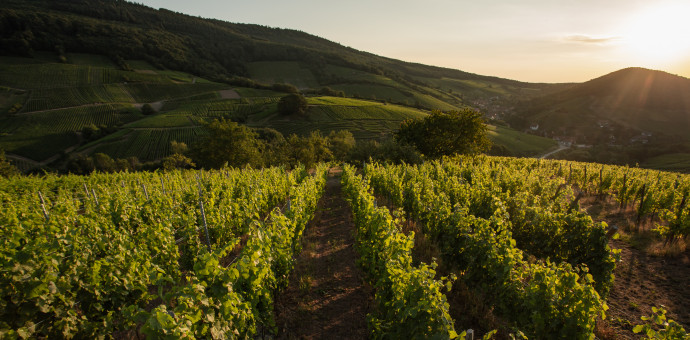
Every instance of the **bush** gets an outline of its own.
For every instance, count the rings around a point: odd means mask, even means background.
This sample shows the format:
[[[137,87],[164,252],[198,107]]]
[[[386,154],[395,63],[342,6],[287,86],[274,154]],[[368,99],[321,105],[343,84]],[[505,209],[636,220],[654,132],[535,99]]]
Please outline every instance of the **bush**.
[[[285,115],[300,114],[305,112],[307,108],[307,102],[305,97],[300,94],[291,94],[281,98],[278,103],[278,110],[281,114]]]
[[[15,167],[6,159],[4,150],[0,150],[0,177],[8,177],[13,176],[18,174],[19,172],[16,167]]]
[[[150,115],[156,113],[155,109],[149,104],[147,103],[143,105],[141,109],[141,112],[146,115]]]

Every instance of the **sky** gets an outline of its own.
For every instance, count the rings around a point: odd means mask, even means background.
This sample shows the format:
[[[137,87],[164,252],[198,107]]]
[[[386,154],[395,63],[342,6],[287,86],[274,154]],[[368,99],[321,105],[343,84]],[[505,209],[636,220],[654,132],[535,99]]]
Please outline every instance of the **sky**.
[[[359,50],[406,61],[452,68],[479,74],[530,82],[583,82],[626,67],[642,67],[664,71],[690,78],[690,1],[686,0],[471,0],[290,0],[134,0],[154,8],[162,8],[204,18],[214,18],[236,23],[247,23],[300,30]]]

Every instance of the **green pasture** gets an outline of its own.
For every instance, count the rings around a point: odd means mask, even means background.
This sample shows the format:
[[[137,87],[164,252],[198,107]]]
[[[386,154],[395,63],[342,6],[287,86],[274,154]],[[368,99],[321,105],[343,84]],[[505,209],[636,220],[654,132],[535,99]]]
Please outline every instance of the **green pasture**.
[[[684,153],[677,153],[675,154],[668,154],[647,159],[644,163],[639,166],[652,169],[658,170],[673,171],[688,173],[690,173],[690,154]]]
[[[535,156],[547,152],[551,149],[557,147],[557,142],[551,139],[524,133],[506,127],[498,126],[488,125],[490,139],[497,145],[504,146],[512,153],[517,156]]]

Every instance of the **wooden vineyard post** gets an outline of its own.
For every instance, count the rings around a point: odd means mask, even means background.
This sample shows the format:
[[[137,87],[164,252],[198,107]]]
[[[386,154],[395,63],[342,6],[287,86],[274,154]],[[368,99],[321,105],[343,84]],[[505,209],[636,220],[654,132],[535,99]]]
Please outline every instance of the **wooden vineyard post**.
[[[642,210],[644,202],[645,196],[647,194],[646,189],[646,183],[642,186],[640,200],[638,208],[637,225],[639,230],[639,225],[640,223],[643,210]]]
[[[99,206],[98,198],[97,197],[94,189],[93,188],[91,189],[94,200],[95,200],[96,206]]]
[[[627,173],[624,173],[623,181],[623,185],[621,191],[620,190],[619,195],[621,198],[620,208],[619,210],[623,208],[626,202],[626,193],[627,177]]]
[[[145,194],[146,199],[149,200],[149,196],[145,185],[143,184],[141,184],[142,187]]]
[[[600,197],[600,199],[602,195],[603,197],[603,174],[604,166],[602,166],[602,168],[600,170],[598,194]]]
[[[42,193],[39,191],[38,190],[38,195],[40,199],[41,203],[41,206],[44,217],[47,223],[49,220],[49,216],[47,212],[45,206],[45,202]]]

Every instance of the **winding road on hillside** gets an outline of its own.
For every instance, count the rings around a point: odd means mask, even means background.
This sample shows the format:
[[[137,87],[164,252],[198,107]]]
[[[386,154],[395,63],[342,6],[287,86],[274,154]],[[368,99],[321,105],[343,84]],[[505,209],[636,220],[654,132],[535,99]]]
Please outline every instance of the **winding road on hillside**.
[[[569,149],[570,147],[559,144],[559,147],[556,149],[552,151],[546,153],[540,156],[539,158],[542,159],[548,158],[548,157],[553,155],[563,150]]]

